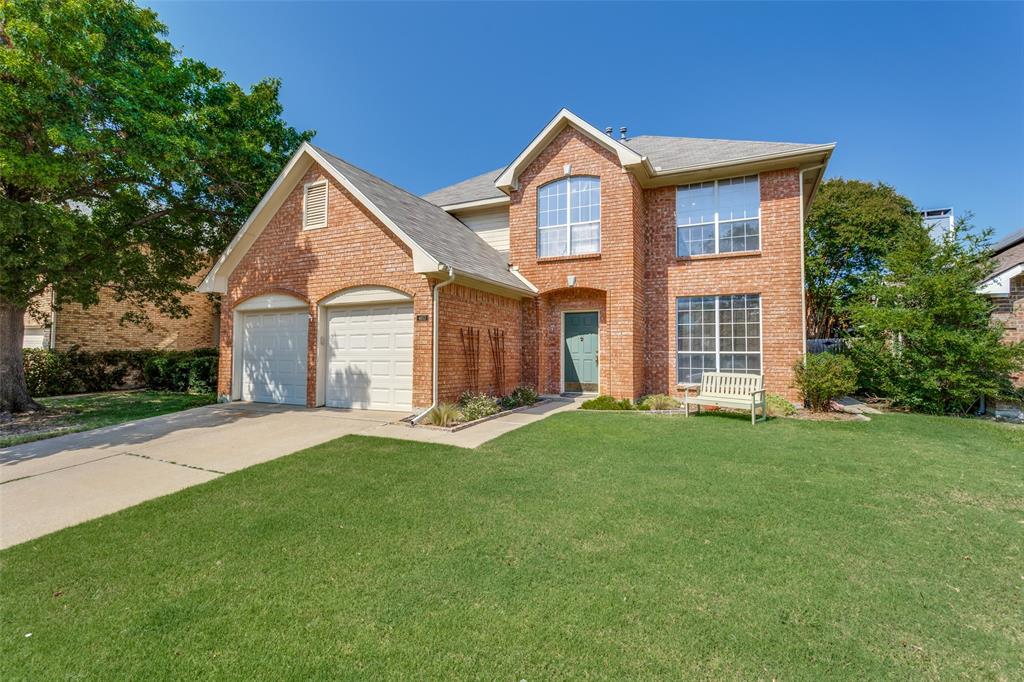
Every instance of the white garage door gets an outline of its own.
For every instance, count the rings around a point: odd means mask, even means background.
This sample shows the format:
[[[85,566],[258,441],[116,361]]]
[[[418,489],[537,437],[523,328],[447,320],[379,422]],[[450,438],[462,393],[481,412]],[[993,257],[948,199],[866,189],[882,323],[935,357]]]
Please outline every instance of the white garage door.
[[[390,410],[411,410],[412,396],[412,376],[413,308],[411,303],[399,303],[328,309],[328,338],[325,399],[328,406],[339,407]]]
[[[304,311],[284,312],[261,312],[247,313],[242,316],[243,332],[241,398],[247,401],[306,405],[308,312]]]

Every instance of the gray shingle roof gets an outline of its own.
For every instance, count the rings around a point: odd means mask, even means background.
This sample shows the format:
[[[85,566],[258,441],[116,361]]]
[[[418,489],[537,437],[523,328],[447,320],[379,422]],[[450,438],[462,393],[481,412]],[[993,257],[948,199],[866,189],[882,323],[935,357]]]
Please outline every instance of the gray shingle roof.
[[[490,171],[427,194],[423,198],[438,206],[445,206],[470,201],[506,197],[504,193],[495,186],[494,180],[504,171],[504,167]],[[463,197],[472,197],[467,200]]]
[[[796,153],[821,146],[816,144],[746,141],[680,137],[648,136],[636,136],[625,141],[626,146],[647,157],[656,170],[667,171],[721,164],[769,155]]]
[[[435,205],[373,175],[318,147],[318,152],[356,187],[382,212],[433,258],[465,274],[526,292],[532,291],[518,277],[509,271],[506,259],[462,223]]]
[[[992,250],[994,253],[998,254],[1023,241],[1024,241],[1024,228],[1009,235],[993,245]]]
[[[767,155],[797,153],[821,146],[816,144],[727,140],[698,138],[654,136],[636,136],[625,141],[625,145],[642,156],[646,156],[655,169],[665,172],[741,161]],[[494,180],[504,171],[503,167],[427,194],[424,198],[439,206],[443,206],[506,196],[494,186]]]

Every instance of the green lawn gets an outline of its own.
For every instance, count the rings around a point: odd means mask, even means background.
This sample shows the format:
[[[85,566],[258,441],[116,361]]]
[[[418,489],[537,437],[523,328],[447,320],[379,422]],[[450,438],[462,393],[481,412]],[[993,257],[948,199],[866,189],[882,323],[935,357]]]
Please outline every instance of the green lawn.
[[[0,424],[0,447],[4,447],[135,420],[214,403],[214,394],[190,394],[156,391],[121,391],[115,392],[37,399],[48,409],[42,412],[19,415],[11,422]]]
[[[523,428],[475,451],[363,437],[348,437],[0,552],[0,678],[12,679],[282,678],[549,679],[1023,679],[1024,671],[1024,430],[979,421],[888,415],[869,422],[824,423],[777,419],[753,429],[743,416],[670,417],[569,413]]]

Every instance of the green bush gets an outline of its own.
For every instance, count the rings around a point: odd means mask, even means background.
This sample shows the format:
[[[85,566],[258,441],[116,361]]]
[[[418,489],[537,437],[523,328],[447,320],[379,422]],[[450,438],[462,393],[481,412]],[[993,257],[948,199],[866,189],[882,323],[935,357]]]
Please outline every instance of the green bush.
[[[197,393],[215,391],[217,372],[217,349],[203,349],[191,351],[120,350],[89,352],[73,347],[66,351],[55,351],[43,349],[24,349],[24,367],[27,386],[31,395],[38,397],[102,391],[140,385],[155,389]]]
[[[671,396],[663,394],[653,394],[643,397],[637,404],[637,409],[644,410],[656,410],[660,411],[678,409],[680,402]]]
[[[464,420],[464,418],[457,404],[449,403],[439,403],[425,418],[425,422],[432,425],[444,427],[452,426]]]
[[[144,365],[143,374],[147,387],[158,390],[198,393],[212,392],[216,389],[217,379],[218,359],[215,351],[199,350],[195,351],[171,351],[163,352],[148,359]]]
[[[499,399],[499,403],[503,410],[513,409],[534,404],[539,398],[538,392],[529,386],[519,386],[506,396]]]
[[[581,408],[587,410],[602,410],[615,411],[634,410],[635,408],[630,399],[626,398],[619,400],[611,396],[601,395],[581,403]]]
[[[832,400],[842,397],[854,391],[857,386],[858,372],[851,360],[843,355],[832,353],[822,353],[807,356],[804,361],[799,361],[794,365],[795,383],[806,405],[814,411],[828,411]]]
[[[459,405],[464,421],[472,421],[498,413],[502,409],[499,405],[498,400],[492,397],[482,393],[476,394],[470,392],[466,392],[459,398]]]
[[[790,416],[796,413],[796,409],[792,403],[783,397],[776,394],[768,394],[766,399],[769,416],[777,417],[778,416]]]
[[[992,300],[977,291],[977,283],[988,278],[993,270],[986,234],[974,235],[967,219],[961,219],[950,239],[933,240],[926,229],[919,229],[897,238],[886,256],[884,270],[869,279],[864,289],[849,308],[852,327],[847,352],[858,369],[861,392],[888,399],[893,405],[935,414],[969,414],[983,397],[1005,398],[1012,389],[1011,375],[1024,370],[1024,343],[1007,338],[1003,325],[992,323]]]

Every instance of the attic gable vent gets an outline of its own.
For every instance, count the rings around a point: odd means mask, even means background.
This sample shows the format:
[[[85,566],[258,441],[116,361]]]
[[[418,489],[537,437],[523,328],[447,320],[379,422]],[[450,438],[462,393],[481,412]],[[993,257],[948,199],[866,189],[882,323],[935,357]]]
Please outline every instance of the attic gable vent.
[[[303,219],[303,229],[312,229],[325,227],[327,223],[327,209],[328,187],[326,181],[320,181],[314,183],[306,184],[304,188]]]

